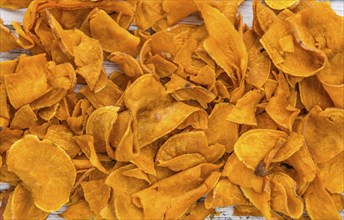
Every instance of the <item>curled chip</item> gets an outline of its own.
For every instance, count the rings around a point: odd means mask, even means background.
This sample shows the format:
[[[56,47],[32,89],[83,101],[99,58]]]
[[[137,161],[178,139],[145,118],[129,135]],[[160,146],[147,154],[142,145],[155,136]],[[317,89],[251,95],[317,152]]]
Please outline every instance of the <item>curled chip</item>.
[[[314,160],[318,163],[322,163],[327,161],[333,158],[337,155],[344,151],[344,144],[342,138],[342,132],[344,128],[344,110],[335,108],[328,108],[323,111],[318,107],[314,107],[308,115],[308,116],[304,118],[303,129],[303,134],[310,152]]]
[[[247,167],[253,170],[255,170],[258,166],[265,158],[278,144],[279,139],[282,138],[286,139],[288,136],[287,134],[281,131],[265,129],[253,129],[248,131],[241,135],[237,141],[234,146],[234,152],[238,157],[245,165]]]
[[[36,207],[35,203],[30,191],[29,191],[20,183],[19,183],[13,192],[11,200],[9,202],[11,203],[10,207],[11,207],[12,218],[15,219],[35,218],[36,219],[44,219],[48,216],[49,212],[45,212],[40,209]]]
[[[134,144],[141,148],[149,144],[180,126],[184,122],[183,128],[189,125],[199,128],[205,128],[207,122],[206,113],[202,109],[187,105],[181,102],[175,102],[166,92],[163,86],[155,79],[153,75],[147,74],[137,79],[127,90],[125,94],[125,104],[132,114],[133,120]],[[192,119],[192,116],[198,117],[197,124],[192,123],[192,120],[188,121],[188,119]]]
[[[271,201],[272,201],[271,205],[273,210],[280,212],[284,214],[292,217],[296,219],[300,218],[303,213],[303,202],[301,198],[297,195],[296,190],[296,184],[294,180],[288,175],[283,173],[278,172],[272,174],[271,177],[272,188],[271,193]]]
[[[28,188],[32,194],[35,205],[42,210],[50,212],[56,211],[62,207],[69,199],[69,195],[76,178],[76,172],[71,159],[65,151],[60,147],[47,140],[41,141],[34,135],[26,135],[24,138],[14,143],[8,152],[7,162],[8,170],[16,174],[23,182],[24,186]]]
[[[40,54],[35,56],[29,57],[23,57],[18,64],[16,73],[10,74],[5,75],[5,80],[6,88],[9,100],[13,107],[18,108],[33,101],[47,93],[50,89],[47,81],[48,71],[47,66],[47,62],[45,54]]]
[[[86,126],[86,134],[88,134],[93,135],[94,139],[95,146],[96,152],[103,153],[108,153],[110,157],[114,157],[114,153],[109,143],[109,138],[111,130],[113,125],[117,119],[118,114],[117,113],[119,109],[118,107],[110,106],[107,106],[96,109],[89,117]]]
[[[196,165],[207,162],[212,163],[216,162],[221,158],[225,151],[225,147],[221,145],[208,146],[206,135],[200,131],[195,132],[191,132],[178,134],[168,139],[159,149],[156,155],[156,160],[159,166],[167,167],[174,171],[178,171],[190,168]]]
[[[135,205],[143,208],[144,218],[149,219],[165,218],[170,219],[174,219],[182,216],[199,197],[210,191],[212,187],[214,187],[220,176],[220,172],[214,172],[221,166],[205,163],[181,172],[158,182],[148,188],[134,194],[133,199]],[[181,181],[184,179],[188,179],[188,181]],[[179,186],[176,189],[175,186]]]
[[[285,0],[281,1],[271,0],[264,0],[267,5],[273,9],[280,10],[282,10],[292,6],[295,5],[301,1],[299,0]]]

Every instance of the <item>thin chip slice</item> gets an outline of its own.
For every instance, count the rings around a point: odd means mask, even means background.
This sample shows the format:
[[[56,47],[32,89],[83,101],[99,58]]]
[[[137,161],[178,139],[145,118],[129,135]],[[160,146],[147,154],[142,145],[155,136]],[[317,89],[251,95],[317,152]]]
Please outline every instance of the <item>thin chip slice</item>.
[[[264,96],[264,95],[263,91],[259,90],[252,90],[248,92],[245,95],[239,99],[233,109],[231,110],[226,119],[229,121],[239,124],[256,125],[257,125],[257,122],[255,114],[256,113],[257,105]]]
[[[167,93],[172,95],[177,101],[194,100],[198,102],[203,108],[207,108],[208,103],[209,103],[215,99],[215,95],[208,90],[207,90],[200,86],[197,86],[186,80],[174,74],[173,74],[170,81],[165,85],[167,89]]]
[[[264,184],[264,180],[263,177],[255,175],[253,170],[250,169],[246,167],[244,163],[239,160],[237,156],[236,157],[235,153],[231,154],[226,163],[224,169],[221,175],[227,177],[230,181],[230,182],[240,186],[243,186],[249,188],[253,188],[254,191],[258,192],[262,192]]]
[[[89,206],[87,202],[84,200],[79,200],[77,203],[73,204],[66,209],[61,215],[64,219],[70,220],[79,218],[82,219],[89,219],[95,217],[95,214],[91,211]]]
[[[165,218],[169,219],[181,217],[197,199],[206,193],[209,192],[218,180],[220,173],[215,171],[220,167],[217,165],[209,164],[205,163],[179,173],[170,177],[166,178],[143,190],[133,195],[134,204],[144,209],[144,217],[147,219]],[[181,181],[184,179],[188,179],[188,181]]]
[[[180,165],[180,169],[171,169],[175,171],[180,171],[181,169],[190,168],[203,162],[213,163],[217,161],[221,158],[225,151],[224,145],[216,145],[209,147],[207,142],[207,138],[204,132],[200,131],[190,132],[178,134],[168,139],[159,149],[156,155],[156,160],[160,165],[172,168],[172,167],[177,168],[176,166]],[[185,157],[178,159],[178,162],[174,160],[181,156]]]
[[[336,156],[344,150],[344,144],[342,138],[342,132],[344,128],[344,110],[337,108],[328,108],[323,111],[318,107],[314,107],[308,115],[308,116],[304,118],[303,130],[303,134],[310,152],[315,162],[322,163],[328,161]]]
[[[50,141],[64,149],[68,155],[72,158],[74,158],[80,151],[80,149],[76,142],[73,139],[73,133],[67,126],[63,125],[51,125],[48,129],[44,139],[50,140]]]
[[[271,207],[276,211],[280,212],[293,218],[298,219],[302,216],[304,207],[303,200],[297,195],[296,190],[296,183],[291,177],[286,174],[280,172],[276,172],[271,175],[271,184],[272,182],[271,189],[272,187],[271,196]]]
[[[205,207],[209,209],[210,208],[221,207],[237,205],[248,205],[249,203],[240,189],[240,187],[232,183],[227,179],[221,179],[216,185],[214,189],[209,193],[205,200]]]
[[[280,10],[282,10],[297,4],[301,0],[285,0],[281,1],[277,0],[278,1],[274,0],[264,0],[267,5],[273,9]]]
[[[31,194],[31,192],[26,189],[22,184],[18,184],[13,192],[12,196],[11,205],[12,218],[15,219],[27,219],[25,218],[34,219],[44,219],[50,214],[47,212],[45,212],[35,206],[34,200]]]
[[[65,203],[69,201],[69,195],[76,178],[76,171],[70,158],[63,149],[46,140],[40,141],[35,135],[26,135],[24,138],[14,143],[8,152],[7,161],[8,169],[19,177],[23,183],[31,192],[36,206],[45,211],[52,212],[56,211],[62,207]],[[41,183],[38,186],[37,182]]]
[[[91,33],[93,38],[99,40],[103,50],[107,52],[115,52],[117,51],[129,54],[130,55],[134,55],[137,53],[136,51],[139,44],[140,40],[139,38],[131,34],[126,30],[121,27],[103,10],[99,10],[91,17],[90,21],[90,27]]]
[[[342,193],[344,190],[344,177],[343,179],[344,173],[344,160],[343,162],[344,155],[344,151],[343,151],[335,157],[326,162],[319,164],[318,165],[320,172],[320,176],[322,179],[323,184],[326,189],[331,193]]]
[[[25,129],[35,125],[36,121],[38,120],[36,115],[35,114],[35,113],[30,106],[31,105],[25,105],[16,111],[11,123],[10,128],[15,129]]]
[[[305,204],[308,215],[313,219],[342,219],[337,210],[334,202],[330,195],[326,190],[321,181],[319,177],[316,177],[315,179],[310,185],[304,196]]]
[[[231,153],[233,150],[234,144],[238,138],[238,125],[235,123],[226,120],[227,116],[233,110],[233,105],[226,103],[220,103],[216,104],[208,119],[208,129],[204,130],[210,145],[216,144],[216,143],[224,145],[226,148],[226,152]]]
[[[265,129],[253,129],[246,132],[240,136],[234,147],[234,151],[240,160],[249,168],[253,170],[257,168],[258,164],[265,158],[270,151],[274,149],[278,142],[281,137],[285,139],[289,136],[287,134],[281,131]]]
[[[105,185],[105,181],[104,179],[102,180],[96,180],[85,182],[81,182],[81,186],[83,190],[85,199],[88,203],[91,211],[92,211],[97,214],[99,214],[101,210],[105,207],[108,202],[110,198],[110,194],[111,190],[109,186]]]
[[[26,57],[20,62],[21,66],[20,70],[13,74],[9,74],[5,75],[5,80],[6,88],[9,100],[13,107],[17,109],[22,106],[31,102],[47,93],[50,89],[47,80],[48,71],[47,66],[47,62],[45,54],[40,54],[35,56],[30,57]]]
[[[129,87],[124,95],[125,106],[131,111],[133,118],[134,143],[139,149],[153,142],[159,138],[175,129],[183,123],[183,129],[189,125],[199,128],[206,127],[207,120],[205,111],[199,108],[187,105],[183,103],[174,101],[166,92],[162,84],[156,80],[154,76],[150,74],[145,74],[139,78]]]
[[[113,125],[117,119],[118,114],[117,113],[119,109],[118,107],[110,106],[106,106],[96,109],[89,117],[86,126],[86,134],[89,134],[94,136],[94,140],[96,152],[101,153],[107,153],[110,157],[114,158],[114,152],[109,143],[109,138],[111,130]]]

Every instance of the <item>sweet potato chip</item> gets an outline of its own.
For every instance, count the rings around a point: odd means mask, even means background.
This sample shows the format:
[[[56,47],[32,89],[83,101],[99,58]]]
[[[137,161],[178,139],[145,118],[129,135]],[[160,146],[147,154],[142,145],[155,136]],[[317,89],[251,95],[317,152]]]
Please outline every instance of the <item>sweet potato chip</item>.
[[[11,207],[12,218],[15,219],[35,218],[36,219],[44,219],[50,214],[47,212],[45,212],[40,209],[36,207],[32,196],[30,191],[27,190],[22,184],[18,184],[14,190],[10,201],[11,203],[10,207]]]
[[[318,165],[320,172],[320,176],[322,180],[324,187],[331,193],[342,193],[344,190],[344,178],[343,180],[344,172],[344,168],[343,170],[344,165],[343,161],[344,151],[343,151],[335,157],[323,163],[319,164]]]
[[[76,141],[80,148],[89,159],[92,166],[96,167],[98,170],[106,174],[108,174],[108,172],[100,162],[93,143],[94,143],[94,139],[93,136],[89,135],[84,135],[80,136],[75,136],[72,138]]]
[[[64,150],[58,146],[47,140],[41,141],[34,135],[27,135],[22,139],[14,143],[8,152],[7,161],[8,169],[19,177],[23,183],[31,192],[36,206],[45,211],[56,211],[64,205],[69,199],[69,195],[76,178],[76,172],[71,160]],[[37,184],[38,182],[42,184]]]
[[[247,66],[247,62],[248,56],[242,39],[232,23],[220,12],[214,8],[207,4],[202,2],[195,2],[196,6],[201,13],[203,17],[209,36],[204,42],[204,48],[220,67],[222,67],[231,79],[238,85],[240,80],[242,79],[246,71]],[[237,42],[234,44],[227,44],[224,42]],[[225,29],[220,29],[217,27],[222,27]]]
[[[30,106],[29,104],[22,106],[15,114],[13,118],[11,123],[10,128],[15,129],[24,129],[29,127],[33,125],[35,125],[36,121],[38,120],[34,112]]]
[[[239,124],[257,125],[257,123],[255,115],[256,110],[256,106],[260,101],[263,98],[264,94],[262,91],[258,90],[252,90],[248,92],[245,95],[239,99],[234,107],[229,113],[226,119],[232,122]]]
[[[116,120],[118,115],[117,113],[119,109],[118,107],[110,106],[106,106],[96,109],[89,117],[86,126],[86,134],[88,134],[93,135],[94,139],[95,146],[96,152],[101,153],[108,153],[109,157],[114,157],[114,153],[109,143],[109,138],[112,127]]]
[[[233,107],[231,104],[224,103],[220,103],[215,106],[208,119],[208,129],[204,130],[210,145],[216,144],[216,143],[224,145],[226,148],[226,152],[231,153],[233,150],[234,144],[238,138],[238,125],[232,122],[226,120],[228,114],[232,111]]]
[[[196,165],[206,162],[213,163],[217,161],[221,158],[225,151],[225,149],[223,145],[208,146],[207,139],[205,133],[201,131],[196,132],[191,132],[178,134],[170,138],[160,147],[155,159],[160,167],[161,166],[168,167],[174,171],[178,171],[190,168]]]
[[[284,76],[281,72],[280,74],[277,75],[278,86],[275,94],[270,100],[267,106],[266,107],[266,111],[269,115],[276,123],[278,125],[285,129],[292,130],[293,124],[297,116],[300,112],[301,111],[290,104],[288,98],[290,94],[289,88]]]
[[[134,194],[133,197],[134,204],[144,209],[144,218],[149,219],[163,218],[164,217],[169,219],[181,217],[198,198],[204,194],[210,191],[217,181],[221,173],[215,171],[220,167],[217,165],[209,164],[205,163],[184,171],[162,180],[156,183],[150,187]],[[188,181],[180,181],[183,179],[188,179]]]
[[[166,12],[167,17],[167,21],[169,25],[172,25],[176,23],[180,20],[197,11],[197,9],[195,5],[192,0],[188,0],[183,2],[175,1],[163,1],[162,5],[164,12]]]
[[[323,109],[334,105],[331,99],[322,85],[319,81],[315,76],[311,76],[313,77],[308,77],[302,80],[299,84],[300,96],[302,104],[304,105],[307,110],[307,111],[311,111],[311,109],[317,105]]]
[[[277,68],[286,73],[294,76],[307,77],[315,74],[324,68],[325,61],[327,56],[320,50],[307,47],[302,40],[298,41],[293,37],[288,37],[293,34],[293,31],[289,24],[286,20],[284,19],[293,15],[293,13],[288,10],[284,10],[275,20],[275,21],[261,38],[260,41],[269,55],[271,59]],[[290,52],[290,50],[284,51],[285,43],[293,45],[293,52]],[[284,40],[289,39],[288,42]],[[285,39],[281,41],[280,39]],[[302,60],[302,62],[298,61]]]
[[[274,11],[269,8],[261,3],[261,0],[254,0],[252,4],[253,12],[253,22],[252,26],[254,31],[260,36],[264,35],[264,33],[268,30],[270,26],[274,21],[276,19],[276,15]]]
[[[131,177],[123,175],[123,172],[133,169],[136,166],[129,164],[118,169],[114,171],[108,176],[106,180],[106,184],[112,188],[114,192],[114,206],[117,216],[121,219],[139,219],[143,218],[143,211],[139,208],[133,204],[131,195],[136,192],[140,191],[148,186],[148,184],[145,180],[134,178],[136,177]]]
[[[249,204],[248,200],[245,197],[240,189],[240,187],[232,183],[227,179],[222,179],[217,183],[215,187],[208,195],[205,200],[205,207],[207,208],[222,207],[236,205],[244,205]]]
[[[302,147],[305,145],[305,141],[303,136],[294,132],[291,132],[286,142],[277,152],[274,156],[272,160],[272,162],[280,162],[285,160],[289,158]]]
[[[248,131],[241,135],[237,141],[234,146],[234,151],[240,160],[250,169],[255,170],[260,162],[266,157],[268,153],[275,148],[280,138],[286,139],[288,136],[287,134],[281,131],[265,129],[253,129]]]
[[[341,219],[341,217],[337,211],[336,206],[333,200],[330,195],[326,190],[321,181],[317,176],[312,183],[310,185],[304,196],[305,204],[308,215],[313,219]]]
[[[78,202],[69,206],[61,215],[64,219],[70,220],[78,218],[87,219],[95,217],[95,214],[91,211],[89,206],[87,202],[84,200],[79,200]]]
[[[105,106],[107,106],[116,105],[118,101],[123,93],[118,87],[117,85],[110,80],[107,80],[106,83],[105,87],[101,89],[102,90],[96,92],[89,89],[89,87],[82,87],[79,92],[84,95],[95,108],[99,108]]]
[[[9,74],[5,75],[5,80],[6,88],[9,100],[13,107],[17,109],[22,106],[31,102],[45,94],[50,90],[47,80],[48,71],[47,68],[47,62],[45,54],[40,54],[35,56],[23,58],[20,63],[20,69],[17,73]]]
[[[124,98],[126,107],[132,112],[133,120],[134,144],[141,148],[149,144],[178,127],[182,123],[190,117],[194,115],[198,118],[196,127],[200,128],[205,127],[204,123],[207,123],[205,112],[199,108],[193,107],[180,102],[175,102],[165,91],[164,87],[155,79],[153,75],[147,74],[137,79],[127,90]],[[189,121],[185,126],[190,125]],[[149,102],[149,108],[146,107]]]
[[[134,164],[146,173],[155,176],[157,176],[155,168],[154,158],[159,147],[156,142],[153,143],[145,147],[140,150],[140,154],[131,161]]]
[[[303,125],[303,134],[305,138],[308,147],[314,161],[318,163],[322,163],[327,161],[333,158],[344,150],[344,144],[342,140],[342,131],[344,128],[344,110],[335,108],[328,108],[323,111],[318,107],[314,107],[308,115],[308,116],[304,118],[305,121]]]
[[[288,0],[280,1],[268,0],[264,0],[267,5],[273,9],[280,10],[282,10],[297,4],[301,0]]]
[[[98,41],[83,35],[82,35],[80,44],[73,48],[73,53],[75,57],[74,60],[77,67],[77,73],[83,77],[86,81],[91,90],[93,90],[100,75],[102,70],[103,55],[102,48]]]
[[[296,183],[291,177],[286,174],[279,172],[271,174],[271,179],[272,187],[271,194],[271,206],[273,210],[277,211],[296,219],[300,218],[303,213],[303,200],[297,195],[296,190]]]
[[[139,155],[140,151],[141,150],[135,147],[133,140],[133,134],[131,124],[132,126],[132,116],[130,112],[128,111],[124,111],[119,114],[117,119],[113,127],[111,138],[110,142],[112,147],[116,148],[115,156],[117,161],[127,161],[127,162],[133,159]]]
[[[237,156],[236,156],[234,152],[228,159],[225,165],[224,169],[222,173],[222,176],[228,177],[229,181],[237,185],[252,188],[257,192],[262,192],[264,183],[264,179],[262,177],[254,175],[254,171],[246,167],[244,163],[239,160]]]
[[[209,209],[205,208],[205,207],[204,203],[198,202],[197,202],[194,207],[193,207],[188,211],[184,214],[184,216],[179,219],[183,220],[187,220],[200,219],[204,219],[215,211],[214,209]]]
[[[102,208],[104,208],[106,204],[107,204],[110,197],[110,190],[111,190],[109,186],[105,185],[105,180],[93,180],[95,181],[81,182],[81,186],[83,190],[85,199],[88,203],[89,204],[90,210],[97,214],[99,214]]]
[[[80,149],[76,142],[73,139],[73,133],[67,126],[63,125],[51,125],[48,129],[44,139],[50,140],[50,141],[59,146],[66,151],[67,154],[72,158],[73,158],[79,153]]]
[[[0,4],[1,8],[8,8],[14,10],[21,8],[25,8],[28,7],[32,0],[1,0]]]
[[[117,51],[129,54],[130,55],[135,55],[137,52],[137,46],[139,45],[140,39],[131,34],[126,30],[119,26],[106,12],[102,10],[98,10],[91,18],[89,22],[90,22],[90,27],[91,33],[93,38],[98,39],[100,43],[103,50],[107,52],[115,52]]]
[[[308,187],[310,182],[314,180],[316,173],[317,168],[315,163],[313,159],[310,154],[306,145],[303,145],[300,149],[289,158],[286,161],[286,163],[294,168],[296,172],[293,176],[297,183],[297,194],[302,195]]]
[[[255,191],[251,188],[247,188],[242,186],[240,187],[244,194],[246,198],[248,198],[253,205],[258,209],[259,209],[266,219],[272,219],[273,214],[270,206],[271,194],[271,190],[270,185],[266,186],[263,192],[259,192],[259,193]]]
[[[145,30],[151,27],[158,21],[163,18],[163,10],[162,6],[163,0],[153,1],[148,1],[140,0],[137,5],[137,11],[134,19],[134,23],[141,29]]]
[[[197,86],[186,80],[176,75],[172,75],[170,81],[165,85],[167,89],[167,93],[172,95],[177,101],[194,100],[198,102],[203,108],[207,108],[207,104],[214,100],[215,99],[215,95],[208,90],[207,90],[200,86]]]
[[[135,58],[127,54],[120,52],[113,52],[108,56],[108,60],[109,60],[116,63],[120,65],[126,75],[131,78],[135,79],[142,75],[143,73],[143,71],[140,66],[137,60],[133,59]]]

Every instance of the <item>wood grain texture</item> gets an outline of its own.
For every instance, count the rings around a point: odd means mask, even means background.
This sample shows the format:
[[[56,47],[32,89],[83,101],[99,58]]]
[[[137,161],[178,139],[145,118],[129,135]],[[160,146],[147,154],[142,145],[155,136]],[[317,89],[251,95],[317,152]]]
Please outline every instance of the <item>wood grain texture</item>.
[[[12,21],[22,22],[22,19],[26,9],[22,9],[17,11],[13,11],[6,9],[0,9],[0,17],[4,22],[5,26],[10,26]],[[256,220],[261,220],[265,218],[253,217],[237,217],[232,215],[233,207],[217,208],[216,211],[220,214],[214,217],[215,220],[245,220],[249,219]],[[252,0],[246,0],[241,6],[239,10],[242,15],[243,15],[244,21],[248,26],[251,26],[253,16],[252,13]],[[22,50],[16,50],[9,52],[0,52],[0,61],[6,60],[13,59],[17,57],[25,51]],[[332,7],[339,15],[344,16],[344,0],[331,0]],[[183,20],[179,23],[200,24],[200,20],[195,16],[191,16]],[[112,63],[106,61],[104,64],[107,73],[110,73],[114,70],[119,68]],[[51,214],[48,218],[49,220],[53,220],[63,219],[58,215],[66,209],[62,207],[62,209],[55,213]],[[0,191],[8,189],[8,185],[0,182]],[[344,212],[340,212],[343,219],[344,219]],[[135,26],[133,26],[129,29],[135,29]]]

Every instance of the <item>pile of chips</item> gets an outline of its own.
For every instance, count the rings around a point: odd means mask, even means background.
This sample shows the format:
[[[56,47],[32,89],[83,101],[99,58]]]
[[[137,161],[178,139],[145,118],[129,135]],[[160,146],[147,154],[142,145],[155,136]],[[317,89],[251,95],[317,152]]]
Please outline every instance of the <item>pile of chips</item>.
[[[0,134],[0,181],[11,184],[10,189],[1,193],[1,217],[5,219],[45,219],[49,214],[67,206],[62,215],[65,219],[202,219],[213,214],[216,207],[235,206],[234,215],[263,216],[267,219],[341,219],[338,211],[343,209],[344,173],[344,73],[344,19],[333,11],[328,3],[312,0],[252,1],[254,19],[251,28],[244,24],[238,9],[244,0],[218,1],[187,0],[183,1],[159,0],[1,0],[1,7],[15,9],[27,7],[22,26],[13,21],[14,33],[0,22],[1,52],[17,48],[28,49],[30,55],[21,54],[18,58],[0,63]],[[179,22],[190,15],[198,16],[203,23],[196,25]],[[106,73],[103,61],[118,64],[122,70]]]

